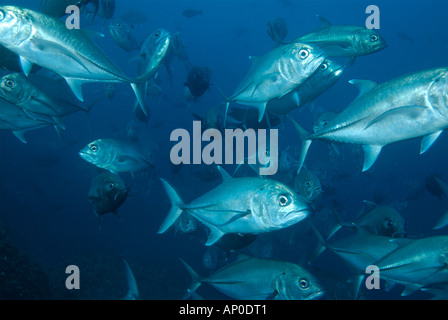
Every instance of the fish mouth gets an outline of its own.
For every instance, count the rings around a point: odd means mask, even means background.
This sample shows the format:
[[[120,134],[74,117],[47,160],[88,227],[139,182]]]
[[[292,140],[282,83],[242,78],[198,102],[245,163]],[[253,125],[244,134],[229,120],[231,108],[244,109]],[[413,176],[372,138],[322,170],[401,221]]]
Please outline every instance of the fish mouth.
[[[297,210],[296,210],[288,212],[284,217],[285,219],[292,220],[296,220],[300,221],[304,219],[309,216],[310,212],[308,208],[303,209]]]
[[[309,295],[308,294],[307,300],[313,300],[319,298],[324,295],[325,292],[323,290],[319,290],[319,291],[312,293]]]

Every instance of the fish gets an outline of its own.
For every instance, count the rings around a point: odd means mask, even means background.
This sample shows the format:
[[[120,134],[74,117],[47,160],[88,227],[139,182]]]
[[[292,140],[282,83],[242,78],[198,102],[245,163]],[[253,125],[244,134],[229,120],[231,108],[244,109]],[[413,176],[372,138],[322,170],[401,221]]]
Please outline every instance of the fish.
[[[115,174],[109,172],[105,172],[93,178],[87,198],[99,220],[103,214],[112,213],[118,216],[117,210],[126,200],[128,193],[128,189],[122,178]]]
[[[159,68],[162,64],[167,54],[170,47],[171,41],[171,35],[167,30],[159,28],[152,32],[145,40],[140,50],[139,57],[140,58],[138,68],[139,75],[137,78],[140,82],[144,83],[154,76],[155,76]]]
[[[33,119],[28,116],[23,110],[18,108],[12,104],[0,97],[0,130],[10,131],[23,143],[28,143],[25,137],[25,133],[31,130],[42,128],[52,125],[55,127],[56,131],[60,134],[57,125],[52,118],[44,115],[39,115]]]
[[[328,111],[324,112],[322,112],[316,119],[313,124],[313,133],[315,133],[326,129],[329,123],[331,123],[331,121],[337,114],[336,112]]]
[[[119,69],[89,38],[87,30],[67,29],[64,23],[56,18],[28,9],[12,6],[0,6],[0,44],[4,46],[19,56],[23,72],[28,75],[34,63],[52,71],[64,78],[78,100],[83,101],[82,87],[83,83],[98,82],[124,82],[130,84],[144,113],[145,111],[144,100],[135,80],[128,78]]]
[[[42,114],[50,116],[62,129],[66,129],[63,123],[64,118],[69,115],[80,110],[84,111],[88,111],[88,108],[74,104],[69,101],[50,96],[31,82],[30,78],[21,73],[12,73],[0,78],[0,97],[6,100],[17,107],[23,110],[30,118],[35,119],[38,113],[40,116]],[[53,89],[57,88],[56,84],[49,78],[33,75],[36,81],[49,82],[54,84]]]
[[[377,205],[373,203],[369,203],[370,207],[351,223],[344,223],[338,226],[348,226],[354,228],[357,232],[389,237],[394,238],[401,238],[406,236],[406,229],[407,225],[404,219],[398,211],[391,206]],[[338,230],[334,230],[334,232]]]
[[[197,229],[198,225],[198,222],[196,218],[195,218],[191,215],[185,212],[183,212],[175,222],[174,226],[175,228],[175,233],[179,232],[182,233],[189,233],[193,232]]]
[[[216,129],[220,131],[223,129],[223,123],[224,113],[221,107],[219,106],[211,106],[213,107],[208,108],[206,113],[203,117],[193,113],[192,114],[195,118],[197,120],[201,121],[201,126],[204,130],[211,129]]]
[[[278,17],[268,22],[267,32],[271,39],[275,42],[277,46],[282,44],[286,37],[288,33],[288,28],[287,23],[285,18]]]
[[[309,215],[308,206],[291,188],[277,181],[254,177],[233,178],[222,168],[217,166],[223,180],[221,184],[186,205],[170,184],[162,178],[160,180],[171,202],[172,207],[158,230],[159,234],[164,233],[179,217],[184,211],[189,213],[210,230],[207,241],[206,246],[212,245],[224,235],[230,233],[255,234],[282,229],[300,222]]]
[[[193,99],[196,99],[203,95],[209,88],[210,84],[210,71],[207,67],[193,66],[188,72],[186,81],[184,85],[188,90]]]
[[[315,99],[326,91],[331,87],[342,77],[343,71],[342,65],[334,61],[327,59],[325,59],[317,70],[313,74],[294,90],[283,96],[269,101],[266,106],[266,111],[278,115],[284,115],[308,103],[312,103]]]
[[[349,57],[353,65],[355,57],[371,54],[380,51],[387,47],[387,44],[384,38],[376,31],[372,29],[367,29],[366,27],[346,25],[333,25],[328,20],[318,14],[317,17],[320,22],[320,27],[316,30],[297,38],[292,42],[309,43],[322,49],[327,57]]]
[[[307,203],[313,203],[318,200],[322,192],[322,188],[321,183],[318,177],[312,172],[305,168],[302,169],[295,177],[292,182],[292,186],[294,191],[298,193]]]
[[[391,282],[401,284],[405,286],[402,296],[409,295],[416,291],[431,284],[448,282],[448,236],[443,235],[441,236],[434,236],[416,239],[411,242],[407,242],[402,246],[386,255],[375,263],[379,270],[381,278]],[[393,239],[399,243],[402,239]]]
[[[349,82],[358,86],[360,94],[348,107],[331,119],[326,128],[309,135],[297,122],[290,118],[302,141],[299,172],[303,164],[309,147],[312,141],[319,139],[334,142],[351,143],[361,145],[364,151],[364,162],[362,172],[367,171],[375,162],[383,147],[390,144],[419,137],[423,137],[421,144],[420,153],[426,152],[448,126],[448,68],[444,67],[407,74],[380,84],[365,80],[350,80]]]
[[[230,297],[239,300],[310,300],[320,298],[324,293],[317,279],[305,269],[293,263],[289,262],[265,258],[256,258],[240,254],[237,260],[216,271],[208,277],[200,277],[181,257],[180,260],[189,273],[192,278],[192,284],[187,291],[186,298],[196,291],[201,284],[208,284]]]
[[[143,154],[135,144],[129,142],[116,139],[107,138],[105,139],[98,139],[90,143],[78,152],[82,159],[100,168],[105,169],[114,174],[125,172],[133,174],[142,170],[154,167],[154,166],[147,156]]]
[[[296,43],[280,46],[270,51],[261,57],[250,57],[253,63],[252,67],[240,83],[232,96],[226,99],[226,104],[225,121],[230,102],[234,101],[240,104],[254,107],[258,109],[258,123],[262,120],[265,112],[267,103],[272,99],[279,98],[283,96],[296,88],[315,72],[317,68],[321,65],[325,58],[322,51],[308,44]]]
[[[19,59],[19,57],[14,53],[8,49],[1,45],[0,46],[0,69],[4,69],[8,70],[12,72],[21,72],[22,70]],[[30,72],[36,72],[40,67],[36,65],[35,65]]]
[[[129,53],[133,51],[139,51],[141,46],[136,38],[133,31],[134,30],[134,26],[120,18],[111,21],[109,27],[109,31],[115,44],[125,51]]]
[[[202,15],[202,10],[188,9],[186,9],[182,11],[182,15],[185,17],[190,18],[200,15]]]

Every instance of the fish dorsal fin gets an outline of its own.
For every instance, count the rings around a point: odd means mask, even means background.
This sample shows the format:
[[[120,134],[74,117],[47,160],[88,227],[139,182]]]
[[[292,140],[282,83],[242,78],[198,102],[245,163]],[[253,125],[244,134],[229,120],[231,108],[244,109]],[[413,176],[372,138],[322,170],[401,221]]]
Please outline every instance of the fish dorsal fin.
[[[217,166],[218,170],[220,173],[223,180],[223,182],[225,182],[231,180],[232,178],[221,166]]]
[[[320,29],[332,26],[333,24],[327,19],[323,17],[318,14],[316,16],[319,20],[320,23],[319,28]]]
[[[373,145],[363,145],[364,155],[364,163],[362,171],[366,171],[373,165],[381,151],[382,147],[383,146]]]
[[[353,80],[347,81],[351,84],[354,85],[359,89],[359,93],[356,99],[363,95],[372,89],[377,86],[377,83],[373,81],[369,80],[351,79]]]
[[[84,101],[82,91],[82,86],[84,82],[84,81],[78,79],[72,78],[65,78],[66,81],[68,85],[78,100],[82,102]]]

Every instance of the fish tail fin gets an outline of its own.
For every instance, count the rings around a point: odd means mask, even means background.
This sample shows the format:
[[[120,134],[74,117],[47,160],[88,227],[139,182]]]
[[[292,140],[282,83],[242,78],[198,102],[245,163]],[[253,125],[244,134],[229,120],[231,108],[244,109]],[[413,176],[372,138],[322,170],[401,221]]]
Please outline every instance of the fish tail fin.
[[[300,157],[298,161],[299,165],[298,170],[297,168],[297,173],[298,175],[300,171],[304,164],[307,153],[312,141],[311,139],[307,139],[306,137],[310,134],[298,124],[294,119],[289,116],[287,116],[292,123],[295,128],[298,132],[300,138],[302,142],[302,148]]]
[[[145,116],[149,117],[149,109],[145,101],[145,98],[141,88],[137,83],[130,83],[133,90],[136,96],[138,103],[140,106]]]
[[[160,227],[158,233],[160,234],[165,232],[179,217],[183,210],[181,207],[184,205],[183,202],[174,189],[168,182],[161,178],[160,179],[164,187],[171,202],[172,206],[167,216]]]
[[[184,300],[189,298],[192,294],[194,294],[201,284],[200,279],[201,278],[199,274],[190,266],[182,259],[179,256],[178,260],[179,259],[186,269],[190,275],[192,279],[192,282],[190,286],[187,290],[187,292],[183,298]]]
[[[123,299],[124,300],[135,300],[139,299],[139,293],[136,281],[132,271],[126,260],[122,259],[125,265],[126,271],[126,275],[128,287],[128,291],[126,295]]]

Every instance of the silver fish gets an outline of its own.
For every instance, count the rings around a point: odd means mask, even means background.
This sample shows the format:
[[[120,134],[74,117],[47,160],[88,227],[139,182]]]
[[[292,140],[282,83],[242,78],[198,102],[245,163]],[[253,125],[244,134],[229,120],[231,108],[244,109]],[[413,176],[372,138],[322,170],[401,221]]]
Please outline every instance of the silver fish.
[[[86,161],[100,168],[108,170],[113,173],[127,172],[133,174],[137,172],[153,166],[151,162],[139,149],[135,144],[124,141],[113,139],[98,139],[90,143],[79,152],[79,155]]]
[[[0,6],[0,44],[19,55],[22,68],[25,74],[28,75],[33,64],[37,64],[58,74],[65,79],[77,98],[83,102],[82,84],[93,82],[125,82],[131,85],[144,112],[146,112],[143,98],[137,85],[138,80],[132,80],[123,74],[118,68],[89,38],[84,30],[68,29],[62,21],[38,12],[23,8],[11,6]]]
[[[295,264],[289,262],[264,258],[255,258],[244,255],[240,255],[236,261],[220,269],[208,277],[201,277],[184,261],[180,259],[192,278],[192,284],[188,290],[187,297],[196,291],[201,284],[209,284],[230,297],[241,300],[266,300],[270,299],[281,300],[307,300],[316,299],[322,296],[324,292],[315,277],[303,268]]]
[[[368,170],[376,160],[383,147],[392,143],[423,136],[420,153],[427,151],[444,129],[448,128],[448,67],[435,69],[427,70],[403,76],[378,85],[371,81],[353,80],[349,83],[356,84],[360,89],[361,93],[347,108],[333,118],[325,128],[310,135],[293,120],[294,125],[303,140],[299,171],[304,161],[311,141],[318,139],[340,142],[359,144],[364,148],[364,163],[362,171]]]
[[[379,270],[381,278],[404,285],[405,289],[402,295],[408,295],[428,285],[436,283],[444,283],[448,282],[448,236],[434,236],[415,240],[393,251],[375,263]],[[402,239],[394,239],[399,243]]]
[[[88,111],[88,109],[65,100],[59,99],[55,97],[51,97],[31,82],[29,78],[20,73],[13,73],[5,76],[0,79],[0,97],[15,105],[17,107],[23,110],[30,118],[35,119],[38,115],[42,114],[50,116],[61,128],[66,129],[62,122],[65,117],[73,113],[81,110]],[[40,76],[37,80],[45,82],[50,82],[51,79]]]
[[[387,47],[387,44],[385,40],[379,33],[372,29],[368,29],[365,27],[345,25],[333,25],[326,19],[318,15],[317,16],[320,21],[320,27],[316,30],[305,35],[298,37],[293,42],[310,43],[322,49],[328,57],[350,57],[352,58],[377,52]]]
[[[266,107],[267,103],[273,99],[281,97],[293,90],[305,81],[308,77],[312,75],[325,59],[321,50],[310,45],[299,43],[294,43],[278,47],[270,51],[260,58],[250,57],[253,62],[252,67],[243,79],[232,96],[226,99],[226,116],[230,102],[234,101],[240,104],[252,106],[258,109],[258,123],[262,120]]]
[[[112,21],[109,26],[109,31],[114,41],[117,45],[128,53],[140,49],[140,45],[135,36],[133,31],[134,27],[133,25],[119,18]]]
[[[247,177],[241,178],[233,178],[220,167],[218,167],[223,179],[221,184],[188,204],[184,203],[173,188],[163,178],[161,181],[171,201],[172,208],[159,229],[158,233],[164,233],[178,218],[182,212],[186,211],[211,230],[205,245],[210,246],[216,242],[224,235],[230,233],[255,234],[282,229],[297,223],[306,218],[309,214],[307,205],[292,189],[282,183],[267,179]]]
[[[13,105],[2,98],[0,98],[0,130],[10,131],[23,143],[27,143],[25,136],[25,133],[29,131],[45,127],[51,125],[57,126],[52,118],[44,115],[39,115],[32,119],[22,110]]]
[[[286,114],[308,103],[312,102],[337,82],[341,77],[343,73],[343,68],[339,63],[326,59],[325,59],[318,69],[303,83],[294,90],[280,98],[269,101],[266,107],[266,111],[272,113],[282,115]]]

